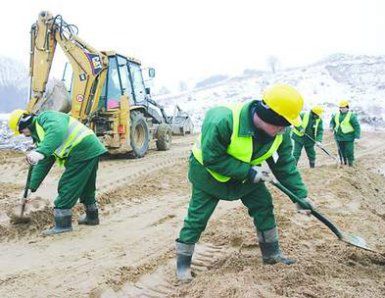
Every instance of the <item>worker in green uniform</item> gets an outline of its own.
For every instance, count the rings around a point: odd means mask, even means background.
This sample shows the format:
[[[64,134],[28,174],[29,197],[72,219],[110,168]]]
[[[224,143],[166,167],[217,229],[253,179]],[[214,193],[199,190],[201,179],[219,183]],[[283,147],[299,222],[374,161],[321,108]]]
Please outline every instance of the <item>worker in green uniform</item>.
[[[80,122],[66,114],[53,111],[43,112],[37,116],[22,110],[15,110],[11,115],[9,121],[10,128],[16,135],[21,133],[27,137],[31,137],[36,145],[35,149],[27,153],[27,161],[33,168],[28,188],[33,192],[37,190],[55,162],[66,169],[61,177],[58,186],[58,195],[54,202],[54,216],[55,226],[50,229],[43,231],[43,235],[48,235],[72,231],[72,208],[76,203],[78,199],[85,205],[85,214],[79,219],[78,224],[95,225],[99,224],[98,210],[95,197],[97,171],[99,162],[99,157],[107,151],[93,132]]]
[[[176,241],[177,269],[177,278],[182,281],[188,281],[192,279],[191,270],[191,261],[195,245],[205,228],[210,217],[220,200],[235,200],[240,199],[248,209],[249,214],[253,219],[255,225],[264,263],[269,264],[282,263],[291,265],[294,261],[283,256],[279,248],[277,228],[273,210],[272,198],[264,182],[272,180],[272,173],[267,169],[262,169],[261,163],[266,161],[274,176],[285,186],[304,201],[306,208],[296,207],[302,212],[308,213],[312,206],[307,197],[307,190],[296,167],[296,161],[292,155],[292,146],[289,125],[300,125],[299,115],[303,105],[303,100],[301,96],[293,87],[283,84],[277,84],[264,91],[263,100],[244,103],[231,106],[221,106],[210,109],[205,116],[200,135],[195,143],[189,161],[189,179],[192,184],[192,194],[184,224]]]
[[[350,111],[349,102],[346,100],[341,100],[339,104],[339,112],[333,115],[330,122],[330,128],[334,135],[337,145],[340,158],[342,163],[346,165],[353,166],[354,162],[354,143],[357,143],[360,138],[361,132],[360,125],[358,120],[356,114]]]
[[[316,153],[314,148],[316,143],[320,146],[322,145],[323,131],[323,126],[322,115],[324,111],[322,106],[317,105],[312,108],[310,112],[306,113],[302,112],[300,115],[302,122],[299,127],[294,127],[292,131],[292,138],[294,142],[294,146],[293,155],[297,162],[297,164],[301,155],[302,148],[304,147],[309,160],[310,168],[314,168],[316,159]]]

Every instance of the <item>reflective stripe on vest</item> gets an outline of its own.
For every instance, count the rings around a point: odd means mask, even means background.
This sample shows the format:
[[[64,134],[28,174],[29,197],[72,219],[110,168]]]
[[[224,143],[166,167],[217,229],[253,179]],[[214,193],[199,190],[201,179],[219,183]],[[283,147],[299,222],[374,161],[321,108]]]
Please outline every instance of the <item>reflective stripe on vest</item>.
[[[303,116],[301,127],[297,127],[301,129],[300,130],[295,127],[294,127],[292,131],[297,135],[301,137],[304,136],[305,132],[309,122],[310,117],[310,113],[305,113]]]
[[[278,149],[283,139],[283,135],[277,135],[274,140],[269,150],[263,155],[253,160],[251,160],[253,152],[253,141],[251,136],[242,137],[238,135],[239,131],[240,118],[242,107],[243,109],[244,104],[230,105],[229,107],[232,111],[233,119],[233,130],[230,143],[227,149],[227,153],[235,158],[251,165],[260,165],[264,161],[272,156]],[[201,148],[201,135],[199,135],[193,147],[192,151],[194,156],[198,161],[199,163],[203,165],[203,156]],[[211,170],[206,167],[206,169],[217,181],[222,182],[228,182],[231,178],[220,174],[216,172]]]
[[[301,127],[299,131],[295,126],[292,131],[292,132],[301,137],[302,137],[305,135],[306,129],[309,123],[310,115],[310,113],[305,113],[302,120],[303,121]],[[317,137],[317,133],[320,121],[320,118],[316,119],[314,126],[313,125],[314,131],[314,136]]]
[[[87,136],[93,134],[93,131],[88,128],[84,125],[72,117],[69,117],[69,121],[66,136],[64,140],[60,146],[54,151],[54,155],[58,162],[62,165],[62,161],[67,158],[73,148],[77,145]],[[37,134],[39,138],[39,144],[44,140],[45,136],[45,132],[42,126],[36,121],[36,128]]]
[[[316,119],[314,126],[314,134],[315,138],[317,138],[317,134],[319,126],[320,120],[320,118]]]
[[[339,116],[340,118],[340,112],[337,112],[334,118],[335,124],[335,131],[336,133],[341,125],[341,129],[342,133],[346,134],[349,133],[354,132],[354,129],[350,122],[351,116],[352,116],[352,112],[348,112],[342,122],[340,124]]]

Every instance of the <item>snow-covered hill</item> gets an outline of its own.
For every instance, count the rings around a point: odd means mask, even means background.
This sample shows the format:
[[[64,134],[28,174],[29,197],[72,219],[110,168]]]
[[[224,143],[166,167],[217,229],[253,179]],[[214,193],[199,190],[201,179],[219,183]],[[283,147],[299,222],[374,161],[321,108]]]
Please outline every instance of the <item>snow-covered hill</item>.
[[[29,84],[28,73],[26,67],[21,63],[15,60],[8,58],[4,57],[0,57],[0,113],[6,113],[11,111],[16,108],[26,107],[25,106],[28,99],[28,82]]]
[[[375,127],[385,127],[385,56],[354,56],[342,54],[335,54],[323,60],[311,65],[279,71],[274,74],[269,72],[246,70],[242,76],[233,77],[207,88],[199,89],[170,96],[159,98],[160,103],[166,106],[178,105],[192,116],[195,123],[199,126],[207,109],[215,105],[260,98],[261,91],[267,86],[276,82],[288,83],[298,88],[305,99],[305,109],[309,109],[313,104],[321,104],[325,106],[326,110],[325,118],[328,120],[331,113],[336,110],[336,105],[340,99],[350,99],[352,109],[358,113],[361,121]]]

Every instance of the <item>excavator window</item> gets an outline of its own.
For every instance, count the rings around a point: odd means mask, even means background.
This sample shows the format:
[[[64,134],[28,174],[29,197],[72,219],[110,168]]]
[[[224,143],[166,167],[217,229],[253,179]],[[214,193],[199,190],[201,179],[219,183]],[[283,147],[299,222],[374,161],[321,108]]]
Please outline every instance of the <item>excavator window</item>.
[[[119,70],[121,81],[122,89],[122,93],[128,96],[131,105],[135,104],[134,103],[134,99],[132,95],[132,86],[130,82],[130,78],[128,68],[128,60],[120,56],[118,56]]]
[[[146,100],[146,94],[145,87],[142,75],[142,71],[139,64],[129,61],[129,70],[131,75],[132,81],[132,86],[134,99],[137,104],[145,104]]]
[[[146,105],[146,91],[143,79],[142,72],[140,65],[127,59],[119,55],[109,57],[109,63],[108,72],[105,85],[104,85],[99,102],[99,108],[103,107],[108,110],[119,108],[120,98],[123,95],[127,95],[132,105],[137,104]]]
[[[109,58],[109,64],[108,75],[106,85],[107,83],[106,106],[107,110],[109,110],[119,108],[119,104],[120,98],[122,94],[122,90],[120,80],[118,65],[117,61],[116,56]]]

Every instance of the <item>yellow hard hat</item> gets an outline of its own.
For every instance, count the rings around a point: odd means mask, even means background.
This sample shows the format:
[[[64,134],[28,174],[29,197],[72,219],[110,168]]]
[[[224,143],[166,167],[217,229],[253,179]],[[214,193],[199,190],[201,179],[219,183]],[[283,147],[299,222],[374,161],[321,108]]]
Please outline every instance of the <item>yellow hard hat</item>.
[[[320,117],[321,117],[324,111],[324,108],[322,106],[318,105],[315,106],[310,110],[314,113]]]
[[[349,105],[349,101],[347,100],[341,100],[339,103],[339,107],[342,108],[350,106]]]
[[[263,101],[275,112],[287,120],[291,124],[295,126],[300,126],[301,122],[299,115],[303,107],[304,102],[302,97],[298,91],[292,87],[288,85],[284,84],[275,84],[264,91],[263,96]]]
[[[24,110],[20,109],[15,109],[10,115],[8,125],[9,123],[9,127],[14,134],[16,135],[20,134],[19,131],[19,124],[20,118],[24,115],[22,114],[28,113]]]

